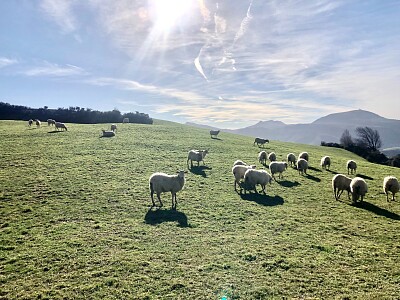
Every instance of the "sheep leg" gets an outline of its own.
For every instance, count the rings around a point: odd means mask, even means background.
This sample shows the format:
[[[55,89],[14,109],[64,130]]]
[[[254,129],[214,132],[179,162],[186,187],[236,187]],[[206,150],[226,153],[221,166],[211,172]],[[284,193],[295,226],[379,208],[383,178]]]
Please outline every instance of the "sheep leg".
[[[160,203],[160,207],[164,206],[163,205],[163,204],[161,200],[160,195],[162,193],[157,192],[157,197]]]
[[[338,201],[343,192],[343,190],[338,191],[340,190],[338,190],[337,197],[337,199]]]
[[[176,202],[177,204],[176,196],[176,192],[175,194],[171,192],[172,198],[172,209],[176,209]],[[175,197],[175,202],[174,200]]]

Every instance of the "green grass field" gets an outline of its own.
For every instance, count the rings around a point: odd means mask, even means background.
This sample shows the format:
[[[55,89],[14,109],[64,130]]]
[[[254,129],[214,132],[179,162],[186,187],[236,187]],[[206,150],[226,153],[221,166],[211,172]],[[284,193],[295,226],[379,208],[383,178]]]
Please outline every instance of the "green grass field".
[[[211,139],[208,131],[170,122],[156,121],[154,125],[120,124],[114,138],[99,138],[101,129],[110,126],[105,124],[87,125],[68,124],[69,132],[51,133],[52,129],[46,126],[29,129],[26,122],[0,120],[0,299],[283,299],[400,299],[400,194],[395,202],[388,203],[382,189],[383,177],[393,175],[400,179],[400,169],[372,164],[342,149],[270,141],[264,150],[275,151],[281,161],[290,152],[309,151],[310,158],[309,176],[302,176],[290,167],[284,174],[284,179],[267,187],[267,195],[241,196],[234,191],[231,170],[233,161],[240,159],[264,169],[257,161],[258,147],[253,145],[253,138],[220,132],[219,139]],[[163,194],[164,208],[149,210],[151,203],[148,182],[149,175],[158,171],[171,174],[186,167],[187,151],[209,147],[210,154],[205,158],[207,168],[195,169],[187,174],[185,187],[178,195],[177,211],[171,210],[171,193]],[[345,165],[348,158],[358,161],[357,173],[365,177],[370,189],[363,205],[353,207],[344,192],[339,202],[334,199],[330,182],[335,172],[348,174]],[[324,154],[332,157],[331,172],[320,169],[319,162]]]

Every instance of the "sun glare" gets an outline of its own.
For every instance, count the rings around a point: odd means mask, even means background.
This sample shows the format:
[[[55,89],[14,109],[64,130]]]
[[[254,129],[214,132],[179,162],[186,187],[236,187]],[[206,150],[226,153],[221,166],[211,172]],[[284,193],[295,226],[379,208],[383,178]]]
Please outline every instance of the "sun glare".
[[[158,29],[167,32],[169,31],[187,16],[190,12],[193,6],[194,0],[152,0],[152,6],[155,19],[155,23]]]

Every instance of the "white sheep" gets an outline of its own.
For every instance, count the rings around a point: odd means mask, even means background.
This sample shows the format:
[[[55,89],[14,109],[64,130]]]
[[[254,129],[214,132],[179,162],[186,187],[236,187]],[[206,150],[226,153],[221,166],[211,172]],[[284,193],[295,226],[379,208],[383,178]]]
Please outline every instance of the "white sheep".
[[[353,174],[353,170],[355,173],[357,168],[357,163],[353,160],[348,160],[347,162],[347,166],[348,174],[350,174],[350,170],[351,170],[351,174]]]
[[[55,122],[54,125],[55,123],[55,127],[57,130],[57,132],[60,128],[63,132],[63,130],[68,131],[66,125],[64,123],[60,122]]]
[[[114,131],[110,131],[102,130],[102,137],[111,137],[115,136],[115,132]]]
[[[309,154],[306,152],[301,152],[298,157],[298,159],[302,159],[300,158],[307,160],[305,161],[309,161]]]
[[[212,139],[214,135],[215,139],[220,132],[220,130],[210,130],[210,134]]]
[[[266,151],[260,151],[258,155],[258,159],[260,163],[265,165],[267,160],[267,157],[268,155]]]
[[[279,179],[281,179],[282,173],[286,170],[287,170],[288,165],[287,162],[280,162],[274,161],[270,163],[269,168],[272,175],[276,182],[276,179],[274,175],[277,173],[279,173]]]
[[[177,202],[176,193],[184,188],[185,180],[184,175],[185,171],[179,171],[177,175],[168,175],[164,173],[160,173],[158,172],[151,175],[149,179],[149,184],[152,203],[154,208],[155,204],[153,196],[155,192],[160,203],[160,207],[164,206],[159,195],[164,192],[171,192],[172,198],[172,208],[176,208]]]
[[[242,187],[240,183],[241,179],[245,178],[244,177],[245,172],[249,169],[254,169],[257,167],[254,165],[249,166],[247,165],[236,165],[232,168],[232,172],[235,178],[234,184],[234,188],[236,192],[237,190],[237,186],[238,184],[240,188],[240,192],[242,191]]]
[[[357,202],[359,198],[361,198],[360,202],[361,200],[362,202],[365,195],[368,191],[368,186],[364,179],[363,179],[359,177],[354,177],[356,178],[353,178],[350,184],[350,190],[352,194],[352,199],[353,203],[356,203]]]
[[[258,192],[255,185],[260,184],[262,188],[262,191],[265,195],[265,191],[266,185],[272,183],[272,177],[268,172],[264,170],[249,169],[245,172],[244,179],[244,185],[245,191],[248,190],[254,190],[257,194]]]
[[[307,174],[308,164],[307,160],[306,160],[303,158],[299,158],[297,162],[297,168],[299,172],[299,174]]]
[[[188,152],[187,165],[188,165],[190,159],[191,167],[193,167],[193,161],[195,161],[197,162],[197,166],[199,166],[200,161],[203,161],[203,165],[205,164],[204,161],[204,157],[209,153],[208,150],[191,150]]]
[[[123,123],[129,123],[129,118],[123,118]]]
[[[336,174],[332,179],[332,186],[334,194],[336,200],[340,200],[339,199],[344,190],[346,190],[348,194],[348,198],[350,199],[350,184],[352,180],[352,179],[342,174]]]
[[[296,157],[293,153],[289,153],[287,156],[287,161],[289,165],[290,163],[290,166],[295,166],[296,164]]]
[[[236,160],[233,165],[233,167],[237,165],[243,165],[247,166],[247,164],[241,160]]]
[[[31,118],[28,122],[28,126],[31,127],[33,123],[33,121]]]
[[[115,132],[117,129],[117,125],[116,124],[112,124],[111,127],[111,131]]]
[[[325,156],[321,158],[321,160],[320,164],[322,168],[326,170],[327,168],[329,171],[331,163],[331,158],[329,156]]]
[[[383,183],[383,190],[387,197],[387,201],[389,201],[389,192],[393,193],[392,194],[392,200],[395,201],[395,194],[400,191],[400,186],[399,182],[396,177],[392,176],[388,176],[384,178]]]
[[[41,125],[41,121],[37,119],[35,120],[37,128],[39,128]]]
[[[55,125],[56,121],[52,119],[47,119],[48,126]]]
[[[272,152],[268,154],[268,157],[269,161],[274,162],[272,161],[276,161],[276,154],[273,152]]]

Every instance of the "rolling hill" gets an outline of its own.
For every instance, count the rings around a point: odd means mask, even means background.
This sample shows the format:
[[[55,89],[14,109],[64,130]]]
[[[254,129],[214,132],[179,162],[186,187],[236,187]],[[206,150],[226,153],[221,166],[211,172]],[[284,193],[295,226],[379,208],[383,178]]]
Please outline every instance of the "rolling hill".
[[[102,129],[110,124],[67,124],[68,132],[55,132],[51,127],[27,128],[26,122],[0,120],[0,299],[276,299],[289,298],[316,299],[353,298],[396,299],[400,282],[399,239],[400,206],[398,201],[388,203],[381,187],[384,175],[393,175],[400,179],[400,169],[372,164],[345,150],[311,145],[274,141],[264,147],[267,152],[275,151],[279,160],[285,159],[287,153],[306,151],[310,154],[310,168],[307,176],[300,175],[296,169],[290,168],[284,172],[284,178],[267,186],[267,195],[235,193],[231,171],[232,163],[237,159],[256,164],[258,169],[269,169],[257,162],[258,149],[250,137],[221,132],[217,139],[211,139],[208,130],[155,119],[154,125],[120,124],[114,138],[99,138]],[[339,202],[334,199],[331,187],[333,174],[346,172],[345,164],[349,158],[358,161],[358,176],[363,176],[370,187],[364,203],[353,206],[344,193]],[[174,174],[180,169],[187,169],[185,188],[177,194],[177,210],[171,210],[171,194],[162,194],[164,205],[161,209],[150,208],[149,176],[156,171]],[[210,149],[204,165],[188,170],[186,164],[188,149]],[[320,170],[319,161],[324,154],[332,157],[331,171]]]

